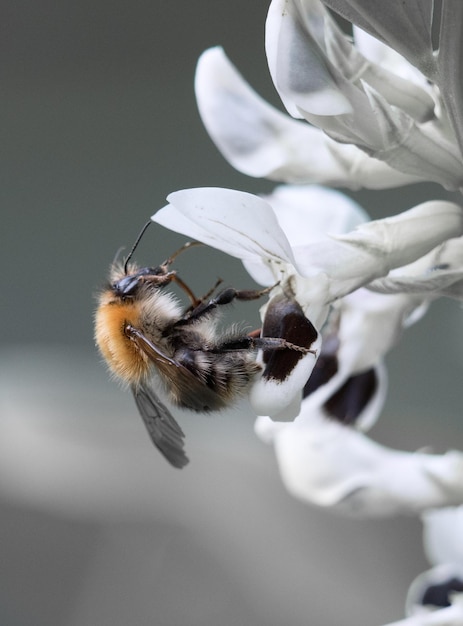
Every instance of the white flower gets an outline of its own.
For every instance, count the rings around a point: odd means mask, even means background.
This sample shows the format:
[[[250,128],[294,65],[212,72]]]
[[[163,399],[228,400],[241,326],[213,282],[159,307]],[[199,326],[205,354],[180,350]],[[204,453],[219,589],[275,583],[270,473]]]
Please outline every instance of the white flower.
[[[434,113],[434,101],[423,81],[419,84],[405,80],[364,56],[351,42],[336,24],[319,0],[273,0],[269,9],[266,26],[266,47],[269,69],[275,85],[288,111],[295,117],[305,117],[305,113],[326,116],[335,116],[355,113],[354,105],[362,102],[362,83],[366,83],[378,91],[393,105],[401,108],[419,122],[431,119]],[[363,49],[371,59],[369,52],[372,44],[363,39],[362,44]],[[400,64],[396,57],[394,69]],[[296,58],[298,65],[297,73],[294,67]],[[376,48],[376,61],[380,57]],[[389,56],[386,61],[391,68]]]
[[[461,2],[443,2],[434,8],[433,3],[428,1],[398,2],[384,3],[379,0],[324,0],[324,4],[389,46],[399,53],[423,74],[430,82],[435,84],[442,100],[441,113],[445,117],[441,119],[442,128],[457,139],[452,139],[460,148],[460,154],[463,147],[463,119],[461,112],[463,105],[463,92],[461,79],[463,28],[463,6]],[[438,43],[432,42],[437,26],[439,26]],[[309,4],[311,1],[302,0],[301,4]]]
[[[403,452],[389,449],[374,442],[361,433],[328,417],[322,405],[318,409],[303,399],[301,413],[293,423],[276,423],[266,417],[259,417],[255,426],[257,434],[267,442],[273,442],[282,479],[287,489],[295,496],[309,503],[323,507],[332,507],[341,512],[361,517],[369,517],[393,515],[400,513],[418,513],[433,507],[449,506],[461,502],[463,498],[463,453],[454,451],[441,455]]]
[[[392,269],[411,263],[448,239],[459,236],[463,225],[461,207],[455,204],[441,201],[426,202],[395,216],[362,224],[350,233],[333,237],[321,243],[314,242],[295,251],[295,255],[303,275],[318,276],[323,273],[329,277],[327,289],[329,299],[336,299],[359,287],[369,283],[377,277],[384,276]]]
[[[302,195],[307,194],[307,201],[303,211],[307,211],[306,223],[301,223],[301,213],[296,213],[294,203],[289,209],[294,232],[299,232],[299,239],[306,237],[307,243],[291,246],[277,219],[272,206],[262,198],[245,192],[220,188],[200,188],[178,191],[168,195],[169,204],[154,215],[152,219],[168,228],[191,237],[245,261],[258,281],[268,285],[272,284],[272,277],[278,280],[296,273],[305,279],[303,286],[296,294],[303,307],[314,301],[327,303],[387,274],[390,270],[410,263],[421,257],[446,240],[463,234],[463,213],[461,207],[453,203],[442,201],[426,202],[396,216],[357,225],[350,233],[341,235],[326,233],[313,237],[310,232],[324,214],[337,211],[333,201],[335,192],[328,192],[331,202],[324,205],[321,197],[312,196],[311,187],[300,188]],[[257,274],[259,265],[268,268],[266,282]]]
[[[442,102],[436,107],[429,91],[386,70],[365,58],[355,46],[339,29],[319,0],[272,0],[266,26],[266,45],[269,68],[275,85],[288,111],[295,117],[302,117],[338,141],[356,145],[368,154],[403,172],[437,182],[450,189],[459,189],[463,183],[461,151],[450,130],[454,121],[455,102],[443,90],[449,81],[440,81]],[[441,35],[442,50],[434,57],[429,32],[416,27],[410,20],[412,16],[423,24],[423,17],[415,6],[403,10],[397,2],[393,9],[379,8],[379,2],[372,2],[368,8],[362,5],[361,16],[371,17],[375,26],[368,31],[388,43],[402,42],[402,46],[393,46],[429,79],[436,82],[439,60],[443,62],[442,68],[449,68],[447,48]],[[326,2],[338,11],[350,4],[355,7],[351,13],[344,11],[347,17],[359,26],[365,27],[365,21],[355,20],[359,15],[357,2]],[[397,36],[401,29],[409,31],[406,44]],[[443,9],[445,25],[449,20],[449,10]],[[451,93],[462,102],[461,89]],[[386,31],[390,38],[380,36]]]
[[[198,62],[195,85],[200,114],[212,139],[234,167],[252,176],[263,176],[285,182],[318,182],[337,186],[383,188],[425,180],[435,181],[450,189],[460,189],[463,184],[463,162],[461,154],[463,127],[459,113],[463,105],[463,95],[459,73],[460,56],[455,46],[462,40],[458,18],[443,2],[441,31],[438,54],[433,53],[429,29],[433,19],[419,3],[403,9],[398,2],[386,10],[377,1],[359,6],[357,2],[324,2],[358,25],[354,30],[355,44],[342,32],[319,0],[272,0],[266,26],[266,47],[269,69],[277,91],[291,116],[303,119],[310,124],[288,118],[260,98],[241,77],[219,48],[206,51]]]
[[[323,341],[321,353],[305,389],[300,413],[292,423],[273,421],[267,417],[258,417],[255,427],[257,433],[266,443],[273,443],[282,480],[288,490],[297,497],[314,505],[333,508],[341,512],[362,517],[386,516],[401,513],[418,513],[437,507],[456,505],[463,501],[463,454],[455,451],[442,455],[411,453],[389,449],[369,439],[358,430],[366,430],[376,421],[382,409],[386,393],[386,374],[383,361],[385,355],[399,339],[404,329],[423,315],[429,304],[428,295],[412,294],[383,295],[359,289],[336,302],[328,322],[322,331]]]
[[[388,351],[397,343],[401,336],[404,328],[417,321],[426,312],[428,304],[423,298],[411,295],[382,296],[360,288],[339,301],[322,333],[323,339],[321,354],[314,371],[305,388],[305,410],[308,414],[313,409],[317,414],[322,406],[324,412],[345,424],[355,424],[356,428],[363,430],[369,429],[377,419],[382,408],[386,394],[387,378],[383,360]]]
[[[380,188],[397,186],[418,181],[418,177],[395,170],[382,161],[370,157],[356,146],[338,143],[319,129],[285,115],[259,97],[237,71],[220,47],[206,50],[199,59],[195,79],[195,88],[197,101],[202,120],[211,138],[227,160],[238,170],[250,176],[263,177],[282,182],[293,183],[303,183],[316,182],[333,186]]]
[[[454,592],[449,595],[449,605],[442,607],[416,607],[412,615],[402,620],[388,624],[387,626],[463,626],[463,593]]]

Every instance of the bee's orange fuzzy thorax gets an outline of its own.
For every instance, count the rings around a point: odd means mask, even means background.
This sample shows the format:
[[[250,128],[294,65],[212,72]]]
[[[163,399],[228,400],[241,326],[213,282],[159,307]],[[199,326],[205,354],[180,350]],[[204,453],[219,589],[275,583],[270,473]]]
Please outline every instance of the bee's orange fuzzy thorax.
[[[149,362],[147,358],[125,334],[124,329],[127,324],[137,327],[139,326],[140,307],[135,303],[126,303],[112,300],[103,294],[95,316],[95,339],[99,349],[113,374],[128,384],[136,384],[148,374]]]

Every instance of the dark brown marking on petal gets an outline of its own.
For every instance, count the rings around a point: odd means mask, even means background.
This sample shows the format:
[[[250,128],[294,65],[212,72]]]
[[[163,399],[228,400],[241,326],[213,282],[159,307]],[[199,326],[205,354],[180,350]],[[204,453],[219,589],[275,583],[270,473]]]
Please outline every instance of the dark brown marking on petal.
[[[438,607],[445,607],[450,606],[450,594],[453,592],[463,592],[463,581],[457,577],[453,577],[441,583],[430,585],[425,591],[421,600],[421,605],[430,605]]]
[[[313,325],[306,317],[301,307],[297,301],[284,295],[279,295],[270,300],[265,317],[262,330],[262,337],[282,338],[291,343],[309,349],[318,337],[318,333]],[[264,351],[263,358],[265,366],[262,377],[282,382],[288,377],[304,354],[290,349],[283,349],[274,351]]]
[[[341,387],[325,402],[324,407],[328,415],[338,421],[346,425],[350,425],[354,424],[356,420],[373,396],[377,388],[377,378],[375,370],[372,368],[361,373],[349,377]]]
[[[305,398],[317,389],[328,382],[338,371],[338,361],[337,354],[339,347],[339,339],[335,334],[323,339],[323,342],[320,354],[310,377],[303,390],[303,397]]]

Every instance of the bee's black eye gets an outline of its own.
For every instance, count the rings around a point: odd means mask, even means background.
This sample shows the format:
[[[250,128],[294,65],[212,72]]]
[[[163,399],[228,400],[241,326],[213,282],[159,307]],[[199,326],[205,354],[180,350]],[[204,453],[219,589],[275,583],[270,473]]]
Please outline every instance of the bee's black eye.
[[[138,289],[142,284],[147,284],[147,277],[163,275],[165,274],[165,269],[160,266],[159,267],[153,268],[146,267],[140,269],[136,272],[125,276],[113,284],[112,287],[116,295],[120,297],[126,297],[135,296]],[[156,282],[148,281],[152,284],[158,286]]]
[[[113,284],[113,289],[116,295],[122,297],[129,296],[133,296],[138,288],[140,276],[137,274],[126,276]]]

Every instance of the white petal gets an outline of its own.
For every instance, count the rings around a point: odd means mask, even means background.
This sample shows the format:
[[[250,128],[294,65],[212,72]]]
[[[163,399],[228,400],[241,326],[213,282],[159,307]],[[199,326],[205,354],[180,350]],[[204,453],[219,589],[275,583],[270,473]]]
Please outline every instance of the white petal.
[[[449,562],[426,571],[417,576],[411,584],[407,595],[406,606],[406,613],[409,618],[395,624],[413,624],[427,626],[457,626],[463,624],[463,593],[454,590],[449,592],[449,599],[450,606],[445,606],[430,604],[423,605],[423,600],[427,591],[434,586],[447,586],[456,580],[463,581],[463,565]]]
[[[315,185],[280,185],[272,193],[263,197],[272,207],[280,225],[292,247],[324,238],[327,231],[331,233],[345,233],[359,224],[368,220],[367,214],[359,205],[342,193],[323,187]],[[275,283],[279,278],[266,262],[245,261],[245,267],[254,280],[263,285],[270,285]]]
[[[444,105],[451,121],[451,125],[458,144],[463,151],[463,122],[461,111],[463,104],[463,91],[461,78],[463,50],[462,43],[463,6],[461,2],[443,2],[442,6],[438,57],[437,55],[438,69],[437,78]]]
[[[342,78],[336,77],[337,83],[344,93],[345,86],[344,81],[346,80],[360,86],[361,82],[365,82],[375,89],[393,106],[401,108],[417,121],[421,122],[426,121],[434,117],[434,101],[429,92],[429,87],[425,89],[418,85],[395,74],[382,65],[371,62],[362,55],[359,50],[338,28],[333,26],[331,21],[327,21],[325,27],[326,55],[330,62],[332,68],[340,73]],[[310,23],[317,19],[312,12],[306,18],[306,23]]]
[[[457,578],[463,582],[463,565],[453,561],[449,561],[419,574],[412,583],[407,596],[406,609],[407,614],[410,615],[414,613],[417,607],[422,607],[421,601],[424,593],[428,587],[445,583],[453,578]]]
[[[341,315],[338,334],[340,345],[338,357],[342,368],[352,373],[365,370],[375,365],[396,344],[416,309],[424,313],[422,297],[403,294],[392,296],[386,296],[371,293],[364,289],[359,289],[343,298],[340,304]]]
[[[399,276],[389,276],[374,281],[367,287],[379,293],[386,294],[393,294],[402,293],[419,296],[426,298],[433,299],[441,296],[445,296],[459,300],[463,300],[463,269],[452,271],[434,269],[428,275],[421,277]]]
[[[195,77],[195,90],[198,107],[202,120],[210,136],[228,161],[237,169],[249,175],[257,177],[265,176],[282,168],[287,157],[284,153],[284,144],[278,140],[283,131],[290,135],[292,128],[297,129],[303,134],[310,135],[316,134],[315,130],[288,118],[257,95],[241,76],[226,56],[222,48],[216,47],[205,51],[198,60]]]
[[[220,188],[192,188],[171,193],[166,199],[171,203],[152,216],[152,220],[172,230],[194,238],[208,245],[238,258],[254,261],[264,258],[283,263],[295,263],[291,248],[284,233],[278,223],[270,205],[262,199],[249,193]]]
[[[387,297],[377,294],[372,294],[364,289],[358,289],[337,302],[331,313],[330,321],[323,330],[323,342],[321,354],[315,370],[309,395],[305,399],[305,406],[316,408],[322,406],[327,413],[346,423],[355,423],[355,427],[364,431],[372,426],[380,414],[385,399],[387,384],[386,370],[382,363],[385,356],[400,338],[404,328],[419,320],[428,308],[420,296],[400,295],[396,297]],[[352,413],[361,409],[360,400],[365,401],[369,394],[373,394],[359,414]],[[348,414],[342,418],[338,414],[344,407]],[[349,400],[349,393],[355,393],[356,402]],[[359,396],[359,389],[365,392]],[[320,379],[324,384],[317,383]]]
[[[428,512],[423,516],[424,546],[426,555],[431,564],[437,565],[447,563],[459,563],[463,568],[463,545],[462,541],[463,529],[463,506],[457,506]]]
[[[361,154],[363,159],[369,158],[357,148],[352,146],[340,146],[318,129],[288,117],[264,101],[240,75],[221,48],[216,47],[205,51],[198,61],[195,80],[196,97],[201,118],[210,136],[224,156],[235,168],[248,175],[295,183],[318,182],[357,188],[362,182],[349,177],[354,157],[352,152]],[[382,186],[388,186],[388,167],[382,166]],[[357,175],[361,180],[361,168]],[[363,183],[368,186],[368,179]]]
[[[391,107],[382,95],[364,83],[364,89],[370,101],[371,108],[376,118],[376,123],[381,130],[381,140],[363,146],[360,142],[353,140],[360,147],[364,147],[370,156],[383,160],[393,168],[406,172],[412,175],[425,177],[441,184],[448,189],[455,190],[462,186],[463,181],[461,155],[455,143],[446,139],[443,135],[440,124],[433,121],[426,123],[418,124],[406,113],[395,107]]]
[[[415,294],[424,298],[432,299],[442,296],[463,299],[463,237],[448,240],[413,263],[395,270],[385,277],[372,282],[368,288],[381,293],[387,294],[402,293]]]
[[[272,207],[279,223],[286,235],[292,247],[315,241],[328,232],[332,234],[342,234],[348,232],[364,222],[369,221],[369,216],[357,203],[343,193],[328,188],[315,185],[280,185],[264,198]]]
[[[361,187],[372,189],[383,189],[416,183],[425,178],[415,174],[410,174],[397,170],[390,166],[384,161],[369,156],[362,150],[355,145],[337,143],[333,140],[329,146],[331,153],[343,167],[345,171],[345,177],[348,184],[344,185],[354,190]],[[318,182],[325,182],[329,185],[334,183],[322,180]]]
[[[341,358],[339,362],[339,370],[324,384],[304,398],[304,412],[319,412],[321,406],[326,419],[334,419],[347,426],[351,426],[360,431],[365,432],[375,424],[381,413],[386,399],[388,382],[387,371],[383,361],[379,360],[374,366],[367,370],[352,372],[345,366]],[[358,387],[363,382],[368,374],[367,384],[370,385],[373,378],[375,384],[374,388]],[[370,398],[366,395],[359,397],[359,390],[371,393]]]
[[[449,452],[444,455],[410,453],[389,449],[374,442],[358,432],[327,419],[312,409],[308,412],[303,401],[301,414],[294,423],[285,423],[271,433],[268,428],[265,433],[267,440],[272,436],[282,480],[289,491],[295,496],[310,503],[323,507],[334,507],[341,512],[360,517],[376,517],[394,515],[400,513],[418,513],[433,507],[450,506],[463,500],[463,453]]]
[[[337,143],[319,129],[293,119],[283,114],[263,100],[240,75],[221,48],[216,47],[205,51],[199,59],[196,72],[195,87],[198,106],[202,120],[211,138],[227,160],[237,169],[247,175],[292,183],[316,182],[355,189],[363,186],[369,188],[384,188],[416,182],[418,177],[395,170],[380,160],[371,158],[355,146]]]
[[[431,0],[410,0],[406,2],[396,2],[392,5],[381,0],[362,0],[354,2],[350,0],[324,0],[324,3],[349,21],[356,24],[391,47],[396,50],[422,71],[427,74],[432,73],[435,66],[431,38],[432,6]]]
[[[429,83],[423,74],[414,66],[395,50],[357,26],[353,25],[353,32],[356,48],[370,61],[387,69],[398,76],[406,80],[417,84],[424,89],[429,89]]]
[[[417,206],[396,216],[360,225],[357,229],[346,235],[336,236],[327,241],[314,242],[308,246],[296,248],[294,253],[303,275],[316,277],[317,273],[328,275],[330,282],[330,297],[334,299],[346,294],[378,277],[386,275],[393,268],[408,264],[422,256],[447,239],[460,236],[463,232],[463,211],[457,204],[441,201],[430,201]]]
[[[302,26],[302,17],[294,2],[286,0],[273,0],[270,6],[266,23],[266,49],[269,68],[274,83],[289,113],[295,117],[300,117],[298,108],[320,115],[337,115],[352,111],[350,103],[337,86],[328,67],[321,60],[318,44],[312,33],[308,33]],[[326,14],[323,6],[319,2],[319,13]]]

